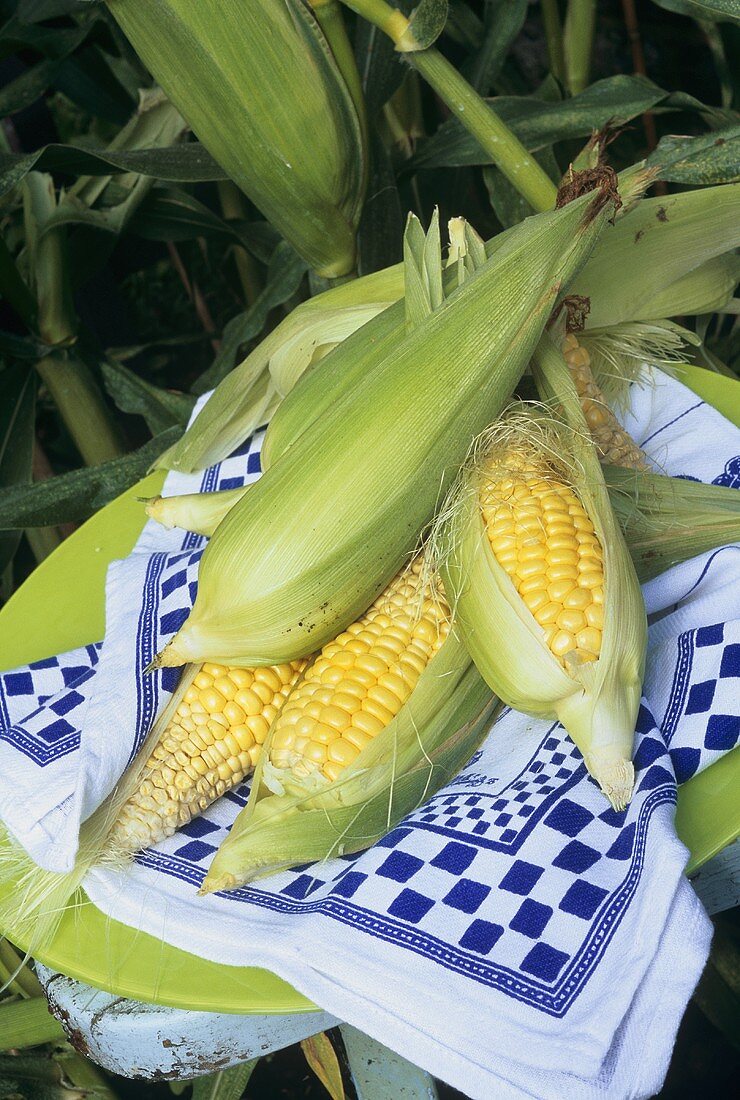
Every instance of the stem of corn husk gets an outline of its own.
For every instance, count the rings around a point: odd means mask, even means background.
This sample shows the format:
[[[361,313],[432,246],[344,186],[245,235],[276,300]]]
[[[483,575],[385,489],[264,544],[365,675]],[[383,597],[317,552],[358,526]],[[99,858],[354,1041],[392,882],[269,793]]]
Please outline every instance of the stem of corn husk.
[[[382,0],[342,0],[347,6],[377,26],[392,39],[396,48],[404,58],[430,85],[465,128],[469,130],[491,157],[493,162],[536,211],[549,210],[555,205],[556,187],[534,158],[506,125],[451,64],[419,34],[413,16],[409,20],[405,15]]]

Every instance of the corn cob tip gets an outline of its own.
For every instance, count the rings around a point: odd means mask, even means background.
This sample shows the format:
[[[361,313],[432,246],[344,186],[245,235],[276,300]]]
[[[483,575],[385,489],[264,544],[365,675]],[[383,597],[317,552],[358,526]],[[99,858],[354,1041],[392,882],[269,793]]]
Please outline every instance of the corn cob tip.
[[[634,786],[634,768],[632,762],[624,759],[615,759],[611,756],[605,758],[595,754],[589,754],[585,759],[588,770],[610,803],[613,809],[618,812],[624,810],[631,800]]]
[[[189,656],[181,652],[175,645],[175,639],[172,639],[152,660],[144,670],[145,675],[150,674],[162,668],[175,667],[180,667],[188,663],[191,659]]]

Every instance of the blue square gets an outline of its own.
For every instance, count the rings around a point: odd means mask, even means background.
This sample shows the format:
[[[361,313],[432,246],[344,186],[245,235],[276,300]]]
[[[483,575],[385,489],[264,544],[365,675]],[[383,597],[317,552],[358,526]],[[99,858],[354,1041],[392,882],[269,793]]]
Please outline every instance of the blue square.
[[[555,737],[549,737],[545,742],[543,748],[547,750],[554,750],[558,748],[560,744],[560,740]]]
[[[599,814],[599,820],[612,827],[621,829],[623,827],[627,813],[627,809],[617,811],[611,807]]]
[[[83,676],[87,679],[91,675],[92,669],[84,664],[62,668],[62,676],[65,687],[69,687],[76,683]]]
[[[427,914],[434,904],[433,900],[411,889],[404,889],[397,897],[388,909],[389,914],[411,923],[417,923]]]
[[[163,597],[167,597],[187,583],[187,571],[183,569],[165,578],[162,583],[161,592]]]
[[[480,954],[488,954],[501,936],[504,930],[502,926],[487,921],[476,919],[470,925],[458,943],[464,949],[474,951]]]
[[[173,667],[171,668],[164,668],[160,670],[161,678],[161,685],[164,690],[171,693],[175,691],[179,682],[182,669]]]
[[[393,851],[378,869],[376,873],[381,876],[397,882],[407,882],[424,865],[424,861],[414,856],[398,851]]]
[[[495,818],[494,823],[495,825],[504,826],[508,825],[511,820],[513,815],[509,813],[501,813]]]
[[[702,647],[719,644],[723,641],[724,635],[724,623],[704,627],[696,630],[695,643],[696,647]]]
[[[485,835],[489,828],[489,823],[483,821],[479,821],[473,828],[473,833],[477,835]]]
[[[59,665],[59,659],[55,656],[54,656],[29,663],[29,667],[33,669],[42,669],[56,667]]]
[[[198,862],[215,852],[216,848],[212,845],[199,840],[194,840],[177,849],[174,854],[187,860],[193,862]]]
[[[505,829],[500,836],[500,842],[507,844],[511,842],[517,838],[517,831],[514,829]]]
[[[704,742],[706,748],[717,750],[728,750],[733,748],[740,737],[740,716],[716,714],[709,719]]]
[[[587,870],[602,857],[599,852],[577,840],[573,840],[565,846],[553,861],[553,866],[578,874]]]
[[[740,677],[740,644],[733,644],[727,646],[724,651],[721,662],[719,675],[721,678],[736,677]]]
[[[509,924],[510,928],[532,939],[536,939],[540,936],[550,919],[553,912],[552,908],[528,898],[521,905]]]
[[[475,806],[480,802],[480,796],[472,795],[466,799],[464,805]]]
[[[566,954],[544,943],[537,943],[526,956],[521,965],[521,969],[545,981],[551,982],[557,977],[568,959]]]
[[[244,481],[242,477],[229,477],[221,479],[219,483],[219,490],[229,490],[239,488],[244,485]]]
[[[331,893],[346,898],[352,897],[367,878],[366,874],[355,871],[350,871],[339,880],[332,888]]]
[[[397,828],[376,842],[376,847],[394,848],[404,839],[410,834],[411,830],[408,828]]]
[[[198,584],[197,579],[192,581],[188,585],[188,595],[191,605],[195,603],[197,592]]]
[[[75,691],[71,691],[51,704],[51,710],[58,715],[64,715],[68,713],[84,702],[84,697]]]
[[[253,452],[249,454],[247,462],[247,474],[256,474],[261,472],[260,456],[259,452]]]
[[[296,879],[281,890],[281,893],[297,900],[305,900],[321,886],[325,883],[308,874],[301,874]]]
[[[444,904],[467,913],[474,913],[478,909],[490,892],[490,887],[470,879],[462,878],[453,887],[443,899]]]
[[[530,791],[525,790],[515,795],[514,801],[521,804],[522,803],[527,802],[530,796]]]
[[[524,895],[528,894],[539,880],[543,873],[543,868],[521,860],[515,860],[511,867],[500,883],[500,888],[516,894]]]
[[[606,854],[608,858],[624,861],[631,858],[633,850],[636,827],[634,822],[622,829],[617,839],[608,850]]]
[[[476,855],[476,849],[472,846],[456,842],[449,842],[431,861],[432,866],[449,872],[455,875],[460,875],[470,866]]]
[[[190,608],[181,608],[167,613],[161,616],[160,621],[160,633],[165,634],[174,633],[179,630],[189,615]]]
[[[656,738],[645,735],[640,739],[638,748],[633,758],[634,767],[637,772],[648,767],[665,754],[665,747],[664,743]]]
[[[699,767],[701,760],[701,750],[692,748],[679,748],[670,750],[670,755],[676,776],[676,779],[679,784],[684,783],[694,775]]]
[[[716,689],[716,680],[708,680],[703,682],[695,684],[691,687],[685,711],[686,714],[704,713],[710,709]]]
[[[445,824],[449,827],[453,828],[459,825],[462,819],[460,816],[455,815],[448,818]]]
[[[506,809],[508,805],[508,799],[499,799],[493,803],[492,809],[497,811]]]
[[[479,808],[475,808],[477,809],[472,809],[467,812],[466,817],[469,819],[477,820],[484,816],[484,810]]]
[[[578,880],[572,884],[561,901],[559,907],[563,911],[587,920],[591,919],[607,894],[606,890],[593,885],[583,880]]]
[[[74,732],[74,728],[65,719],[61,718],[38,731],[40,737],[45,741],[52,744],[67,735]]]
[[[566,798],[562,798],[545,819],[545,823],[555,830],[570,837],[574,837],[595,817],[590,811]]]
[[[3,678],[3,682],[5,691],[8,696],[16,696],[33,694],[34,687],[31,673],[27,672],[7,673]]]
[[[202,816],[196,816],[189,822],[179,827],[178,832],[186,835],[192,838],[200,838],[218,830],[218,826]]]
[[[564,762],[566,758],[565,754],[561,752],[556,752],[558,753],[554,753],[551,759],[552,763],[559,766]]]
[[[527,804],[522,806],[518,811],[518,816],[523,817],[527,817],[531,815],[534,811],[535,807],[531,804]]]

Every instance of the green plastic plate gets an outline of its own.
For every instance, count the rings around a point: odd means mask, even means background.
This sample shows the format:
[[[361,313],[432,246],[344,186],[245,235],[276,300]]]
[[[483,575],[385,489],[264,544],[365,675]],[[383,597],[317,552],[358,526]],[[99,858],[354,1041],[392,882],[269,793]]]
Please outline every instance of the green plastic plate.
[[[45,964],[116,995],[193,1010],[267,1014],[311,1011],[316,1007],[277,976],[259,968],[227,966],[208,962],[106,917],[90,903],[68,911],[51,946],[39,956]],[[136,498],[158,493],[164,476],[153,473],[96,514],[43,562],[0,612],[0,669],[7,669],[100,639],[104,634],[104,584],[108,562],[129,554],[142,528],[142,509]],[[679,834],[691,851],[691,869],[695,869],[740,834],[740,806],[735,796],[740,775],[740,750],[735,750],[680,788],[677,822]],[[734,422],[740,424],[740,384],[695,367],[681,367],[680,379]],[[13,929],[5,930],[13,941]]]

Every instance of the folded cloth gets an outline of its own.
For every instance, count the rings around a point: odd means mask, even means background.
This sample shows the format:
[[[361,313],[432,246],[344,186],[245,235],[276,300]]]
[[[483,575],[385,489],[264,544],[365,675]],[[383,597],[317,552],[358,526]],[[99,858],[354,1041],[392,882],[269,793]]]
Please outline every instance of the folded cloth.
[[[648,669],[635,738],[636,791],[626,811],[613,812],[588,776],[580,754],[559,727],[506,710],[463,772],[366,852],[284,872],[229,894],[196,897],[209,862],[248,796],[244,783],[166,841],[141,853],[126,872],[93,871],[84,882],[89,896],[105,913],[187,950],[226,964],[267,966],[331,1013],[352,1023],[474,1098],[648,1097],[661,1088],[679,1021],[708,954],[711,926],[683,871],[688,856],[673,827],[676,787],[736,745],[740,735],[737,686],[740,675],[740,546],[719,549],[678,566],[644,587],[651,619]],[[192,606],[203,539],[148,523],[131,557],[111,565],[107,585],[107,629],[104,644],[0,677],[0,816],[41,865],[63,871],[73,863],[79,825],[105,797],[133,756],[176,682],[170,671],[145,678],[142,670],[179,627]],[[686,388],[657,370],[646,385],[633,387],[627,425],[663,472],[720,484],[740,483],[740,432]],[[235,455],[200,476],[169,475],[166,493],[234,487],[259,476],[260,432]]]

